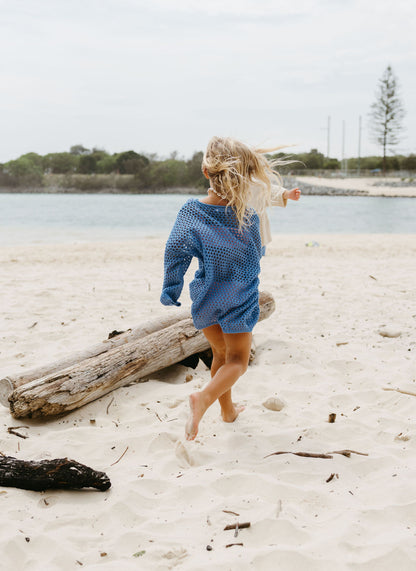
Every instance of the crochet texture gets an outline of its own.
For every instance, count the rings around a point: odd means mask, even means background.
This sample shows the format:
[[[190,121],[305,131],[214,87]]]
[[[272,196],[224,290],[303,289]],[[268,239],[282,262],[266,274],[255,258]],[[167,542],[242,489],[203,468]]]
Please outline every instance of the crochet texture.
[[[181,305],[178,301],[183,288],[185,274],[193,257],[198,258],[199,266],[189,287],[192,301],[192,315],[195,328],[200,329],[219,323],[224,333],[248,332],[252,330],[258,319],[259,312],[258,291],[261,251],[261,242],[258,217],[254,210],[249,211],[250,219],[248,227],[239,232],[236,216],[231,207],[206,204],[195,199],[190,199],[182,206],[167,242],[165,252],[165,271],[161,302],[165,305]]]

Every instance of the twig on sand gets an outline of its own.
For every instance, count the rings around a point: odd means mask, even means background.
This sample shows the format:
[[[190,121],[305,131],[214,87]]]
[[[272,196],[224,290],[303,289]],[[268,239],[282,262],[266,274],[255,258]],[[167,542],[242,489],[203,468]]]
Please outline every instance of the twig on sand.
[[[355,454],[359,455],[368,456],[368,453],[362,453],[357,451],[346,449],[347,450],[333,451],[332,450],[331,454],[340,454],[344,456],[349,458],[352,455],[350,454]]]
[[[293,454],[301,457],[316,458],[330,459],[334,457],[330,456],[332,455],[326,454],[313,453],[303,452],[279,451],[277,451],[266,456],[263,458],[267,458],[274,455]]]
[[[333,451],[325,454],[319,453],[299,452],[283,451],[279,451],[269,454],[263,458],[267,458],[274,455],[291,454],[296,455],[302,457],[315,458],[328,459],[332,459],[334,454],[340,454],[344,456],[349,457],[353,454],[368,456],[368,453],[363,453],[352,450],[345,449],[347,450]]]
[[[112,397],[112,398],[108,405],[106,410],[106,414],[108,414],[109,410],[110,407],[114,400],[114,397]]]
[[[335,473],[331,473],[331,475],[327,478],[326,483],[328,483],[332,481],[336,476],[337,480],[339,477],[339,475]]]
[[[229,544],[228,544],[224,547],[228,548],[234,546],[243,546],[243,543],[231,543]]]
[[[388,387],[382,389],[385,391],[392,391],[400,393],[405,395],[414,396],[416,397],[416,393],[399,389],[397,388],[386,388]]]
[[[248,528],[252,525],[251,524],[250,522],[243,522],[245,523],[240,523],[230,524],[224,527],[224,530],[230,530],[243,529]]]
[[[21,428],[29,428],[29,426],[21,425],[23,426],[8,427],[7,429],[8,433],[12,434],[24,439],[28,438],[28,436],[26,435],[24,435],[16,431],[16,429]]]
[[[110,465],[113,466],[119,462],[123,457],[126,453],[129,447],[127,446],[125,450],[118,460],[117,460],[113,463]]]

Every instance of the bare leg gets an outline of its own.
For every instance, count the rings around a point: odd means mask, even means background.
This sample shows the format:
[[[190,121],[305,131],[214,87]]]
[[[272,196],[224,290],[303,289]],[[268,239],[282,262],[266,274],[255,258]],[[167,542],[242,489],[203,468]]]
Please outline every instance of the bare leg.
[[[217,372],[219,368],[225,364],[226,354],[226,346],[223,332],[219,325],[215,325],[205,329],[204,332],[211,345],[213,356],[213,360],[211,366],[211,378],[213,378]],[[226,422],[233,422],[244,408],[243,406],[237,406],[232,402],[231,393],[231,389],[228,389],[223,395],[218,398],[221,408],[222,419]]]
[[[192,440],[197,436],[199,422],[210,405],[216,400],[220,401],[223,419],[227,422],[233,422],[242,409],[233,404],[231,398],[231,388],[240,376],[246,371],[250,353],[252,334],[246,333],[224,334],[218,324],[204,329],[204,333],[211,345],[213,353],[212,379],[202,391],[191,394],[189,399],[191,411],[190,417],[186,426],[186,436],[188,440]]]

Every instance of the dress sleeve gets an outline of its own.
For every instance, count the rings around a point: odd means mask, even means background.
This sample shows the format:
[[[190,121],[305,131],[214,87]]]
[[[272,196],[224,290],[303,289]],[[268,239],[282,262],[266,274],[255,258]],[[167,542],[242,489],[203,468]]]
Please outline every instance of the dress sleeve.
[[[190,237],[188,217],[182,208],[178,215],[170,235],[166,244],[164,258],[164,281],[160,300],[163,305],[173,305],[180,306],[181,304],[178,300],[182,291],[184,283],[184,276],[191,262],[193,255],[193,250]]]
[[[286,207],[287,203],[287,199],[283,199],[283,194],[286,189],[285,188],[278,185],[272,185],[271,190],[271,205],[274,206]]]

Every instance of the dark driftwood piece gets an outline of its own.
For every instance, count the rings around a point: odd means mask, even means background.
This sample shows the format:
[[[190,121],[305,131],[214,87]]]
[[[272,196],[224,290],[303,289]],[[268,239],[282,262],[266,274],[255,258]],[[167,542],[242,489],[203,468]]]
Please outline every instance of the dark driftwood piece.
[[[9,397],[10,410],[14,418],[52,416],[69,412],[105,395],[118,388],[138,381],[191,355],[208,349],[209,345],[202,331],[196,330],[190,317],[140,338],[110,349],[102,354],[86,359],[62,370],[53,372],[16,388]],[[266,293],[260,293],[260,319],[266,319],[274,310],[275,306],[273,297]]]
[[[0,456],[0,486],[12,487],[36,491],[43,491],[49,489],[66,489],[95,488],[103,492],[111,487],[111,483],[107,475],[103,472],[95,471],[87,466],[67,458],[36,461],[26,461],[7,456]]]

